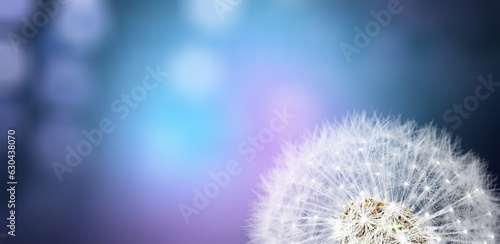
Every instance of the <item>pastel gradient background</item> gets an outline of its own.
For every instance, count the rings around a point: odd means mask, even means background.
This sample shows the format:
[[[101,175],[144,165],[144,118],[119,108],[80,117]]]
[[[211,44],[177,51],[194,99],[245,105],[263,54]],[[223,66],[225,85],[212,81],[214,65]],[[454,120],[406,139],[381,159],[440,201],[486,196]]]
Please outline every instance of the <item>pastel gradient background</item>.
[[[271,0],[244,0],[220,20],[211,0],[166,0],[128,1],[70,0],[16,53],[8,39],[8,33],[22,33],[23,17],[30,19],[40,8],[35,0],[1,0],[0,6],[0,155],[7,155],[7,128],[17,129],[17,237],[0,238],[1,243],[146,244],[234,244],[248,242],[245,230],[251,204],[255,200],[261,175],[272,168],[284,142],[300,143],[302,136],[326,120],[335,120],[352,111],[377,111],[382,114],[401,114],[403,119],[413,119],[422,125],[432,122],[461,138],[464,150],[474,150],[487,161],[493,174],[500,174],[499,86],[454,130],[455,122],[446,121],[443,113],[473,94],[480,83],[476,77],[492,75],[494,81],[500,82],[500,3],[496,1],[447,1],[401,0],[402,11],[364,48],[348,63],[338,45],[342,42],[353,44],[355,26],[362,28],[373,19],[369,11],[387,9],[387,1]],[[70,173],[63,174],[63,182],[59,182],[51,165],[55,161],[64,163],[67,145],[74,147],[84,137],[80,131],[97,128],[102,118],[110,118],[116,128]],[[195,189],[201,189],[213,181],[209,173],[223,170],[231,159],[240,162],[241,169],[208,205],[186,223],[179,209],[180,204],[192,204]],[[171,75],[122,120],[109,108],[113,101],[139,84],[147,73],[146,68],[158,66]],[[268,126],[274,110],[285,108],[296,117],[250,160],[238,151],[238,145]],[[0,234],[7,231],[7,193],[3,189],[0,201]],[[0,169],[1,184],[6,186],[7,166],[5,158]]]

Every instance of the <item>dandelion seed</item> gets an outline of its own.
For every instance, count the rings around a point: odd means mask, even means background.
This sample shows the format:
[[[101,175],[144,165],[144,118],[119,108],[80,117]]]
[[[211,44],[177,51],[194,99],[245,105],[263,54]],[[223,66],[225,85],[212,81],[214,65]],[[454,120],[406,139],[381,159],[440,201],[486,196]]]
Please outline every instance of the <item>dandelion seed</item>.
[[[471,153],[463,154],[449,136],[439,132],[431,126],[417,128],[414,122],[403,123],[397,119],[357,114],[348,116],[343,122],[325,125],[300,146],[287,146],[278,162],[278,167],[264,178],[263,194],[254,209],[249,230],[250,243],[264,244],[273,243],[299,243],[303,244],[334,243],[345,244],[368,243],[374,244],[393,243],[497,243],[494,234],[500,231],[500,199],[493,189],[493,179],[485,172],[486,166],[478,157]],[[309,165],[307,159],[313,159],[315,163]],[[291,179],[296,180],[286,185]]]

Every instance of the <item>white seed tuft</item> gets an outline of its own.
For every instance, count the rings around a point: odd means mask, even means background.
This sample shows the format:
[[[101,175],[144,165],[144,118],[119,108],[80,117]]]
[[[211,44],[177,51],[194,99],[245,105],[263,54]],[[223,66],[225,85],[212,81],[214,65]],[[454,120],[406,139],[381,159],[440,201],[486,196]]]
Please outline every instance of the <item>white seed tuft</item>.
[[[250,243],[264,244],[273,243],[299,243],[303,244],[334,243],[370,243],[374,244],[393,243],[496,243],[494,236],[500,229],[500,199],[494,190],[492,177],[487,174],[485,163],[472,153],[462,153],[457,142],[452,141],[449,135],[439,132],[431,126],[417,128],[414,122],[401,122],[399,118],[383,118],[362,113],[349,116],[339,123],[325,125],[307,138],[301,146],[288,145],[278,161],[277,168],[263,179],[263,194],[255,205],[249,229]]]

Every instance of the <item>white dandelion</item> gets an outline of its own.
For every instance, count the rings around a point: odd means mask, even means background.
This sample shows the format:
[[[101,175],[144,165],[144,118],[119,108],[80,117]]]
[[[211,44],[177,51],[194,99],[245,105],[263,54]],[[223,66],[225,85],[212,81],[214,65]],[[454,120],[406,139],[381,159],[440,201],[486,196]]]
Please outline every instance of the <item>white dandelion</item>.
[[[267,244],[291,244],[368,243],[373,244],[406,243],[498,243],[499,219],[499,197],[493,189],[493,178],[486,173],[486,164],[472,153],[463,153],[447,134],[441,133],[431,126],[417,128],[414,122],[401,122],[399,118],[383,118],[362,114],[348,116],[343,122],[325,125],[314,133],[299,147],[287,144],[276,169],[263,179],[263,194],[255,205],[249,229],[250,243]]]

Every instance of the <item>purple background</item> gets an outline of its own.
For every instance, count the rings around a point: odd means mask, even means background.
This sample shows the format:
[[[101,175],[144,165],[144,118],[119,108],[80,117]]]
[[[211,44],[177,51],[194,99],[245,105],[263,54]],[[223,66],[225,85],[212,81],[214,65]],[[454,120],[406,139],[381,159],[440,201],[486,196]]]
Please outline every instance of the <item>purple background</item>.
[[[387,9],[387,1],[267,0],[244,0],[220,21],[211,0],[155,1],[120,1],[70,0],[16,53],[9,42],[8,33],[22,34],[23,17],[30,19],[41,9],[34,0],[10,1],[0,2],[0,138],[5,138],[8,127],[17,129],[17,236],[0,239],[3,243],[131,243],[165,244],[244,243],[248,241],[245,231],[251,202],[255,201],[261,174],[272,168],[284,142],[300,143],[302,136],[324,121],[338,119],[349,112],[365,110],[389,114],[400,114],[405,119],[414,119],[421,125],[432,122],[461,138],[464,150],[473,150],[489,162],[491,173],[500,174],[499,91],[495,91],[454,130],[456,124],[443,118],[444,112],[473,94],[479,83],[477,77],[492,74],[494,81],[500,82],[500,19],[498,1],[401,1],[402,13],[392,16],[391,22],[348,64],[339,46],[342,41],[353,45],[354,27],[362,28],[373,19],[369,12]],[[80,131],[97,128],[102,118],[111,118],[115,129],[70,173],[64,174],[63,183],[59,182],[51,166],[54,161],[64,162],[66,145],[73,147],[84,137]],[[147,73],[145,66],[158,66],[171,75],[122,120],[109,108],[112,102],[138,85]],[[192,205],[195,189],[202,189],[213,181],[209,173],[222,171],[232,159],[240,163],[241,171],[196,215],[191,216],[187,225],[179,209],[180,204]],[[275,110],[285,107],[296,117],[250,160],[238,152],[238,146],[250,136],[254,136],[269,125]],[[6,233],[7,195],[1,193],[0,233]],[[0,155],[6,155],[7,139],[0,139]],[[2,183],[7,175],[6,170],[0,170]]]

